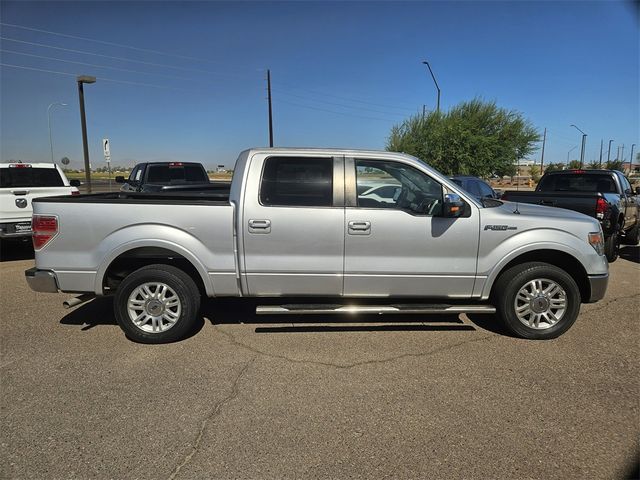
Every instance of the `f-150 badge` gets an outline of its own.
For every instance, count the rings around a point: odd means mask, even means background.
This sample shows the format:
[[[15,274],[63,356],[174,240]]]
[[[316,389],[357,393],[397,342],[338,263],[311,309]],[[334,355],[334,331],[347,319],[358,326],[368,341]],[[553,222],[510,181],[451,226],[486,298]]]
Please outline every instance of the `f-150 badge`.
[[[503,225],[484,225],[484,230],[500,231],[513,230],[517,230],[517,227],[513,226]]]

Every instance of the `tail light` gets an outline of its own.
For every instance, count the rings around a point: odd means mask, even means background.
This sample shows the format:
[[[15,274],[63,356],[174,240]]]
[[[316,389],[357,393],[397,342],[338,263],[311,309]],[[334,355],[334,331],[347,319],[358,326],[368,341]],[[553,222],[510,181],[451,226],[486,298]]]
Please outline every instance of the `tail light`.
[[[32,222],[32,237],[33,245],[35,250],[40,250],[58,234],[58,220],[56,216],[33,215]]]
[[[74,196],[80,195],[80,194],[79,190],[76,189],[71,191],[71,195]]]
[[[596,210],[596,217],[599,219],[603,219],[609,207],[609,205],[605,199],[601,197],[597,197]]]

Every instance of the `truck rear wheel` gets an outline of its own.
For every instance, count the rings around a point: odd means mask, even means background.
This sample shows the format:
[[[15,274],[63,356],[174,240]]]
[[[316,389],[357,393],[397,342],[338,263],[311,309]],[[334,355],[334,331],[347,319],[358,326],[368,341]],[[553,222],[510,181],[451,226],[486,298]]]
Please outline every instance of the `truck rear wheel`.
[[[493,290],[493,297],[500,317],[509,331],[519,337],[539,340],[556,338],[568,330],[574,323],[579,313],[581,298],[579,289],[573,278],[565,271],[550,264],[539,262],[532,262],[514,266],[500,276]]]
[[[604,248],[605,255],[609,263],[613,262],[618,258],[619,244],[619,239],[618,234],[615,232],[605,239],[605,243]]]
[[[140,343],[165,343],[179,340],[185,337],[195,325],[200,305],[200,293],[193,279],[183,271],[173,266],[160,264],[153,264],[141,268],[128,275],[119,286],[114,297],[114,310],[119,325],[129,338]]]

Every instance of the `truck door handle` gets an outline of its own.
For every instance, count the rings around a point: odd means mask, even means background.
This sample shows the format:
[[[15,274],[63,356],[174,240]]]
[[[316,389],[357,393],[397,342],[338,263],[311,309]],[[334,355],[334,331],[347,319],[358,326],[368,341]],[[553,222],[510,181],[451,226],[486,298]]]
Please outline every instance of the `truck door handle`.
[[[271,229],[271,221],[267,219],[252,219],[248,221],[249,233],[270,233]]]
[[[371,231],[371,221],[350,221],[348,224],[348,233],[352,235],[369,235]]]

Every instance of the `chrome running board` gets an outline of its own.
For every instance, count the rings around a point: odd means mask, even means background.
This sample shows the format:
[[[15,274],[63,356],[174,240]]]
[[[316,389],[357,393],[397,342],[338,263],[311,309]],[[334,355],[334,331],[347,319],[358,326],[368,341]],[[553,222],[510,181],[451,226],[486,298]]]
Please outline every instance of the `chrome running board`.
[[[406,304],[384,305],[359,305],[305,304],[289,304],[285,305],[261,305],[256,307],[256,315],[298,315],[321,314],[459,314],[463,313],[492,314],[496,312],[496,307],[489,305],[457,305],[435,304]]]

